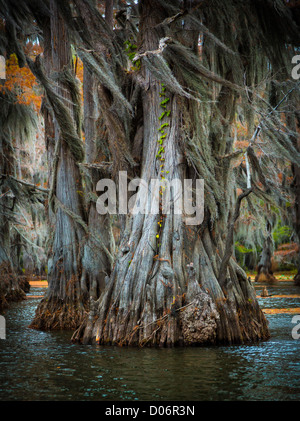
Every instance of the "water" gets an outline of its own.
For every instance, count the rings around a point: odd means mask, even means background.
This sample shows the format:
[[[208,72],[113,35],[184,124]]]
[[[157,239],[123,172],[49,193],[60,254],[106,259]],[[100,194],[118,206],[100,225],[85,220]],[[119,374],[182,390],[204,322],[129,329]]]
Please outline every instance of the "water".
[[[158,349],[137,349],[78,345],[70,343],[70,333],[63,332],[38,332],[27,327],[32,320],[39,298],[30,298],[26,301],[14,304],[5,314],[7,326],[6,333],[7,340],[0,340],[0,400],[31,400],[127,401],[188,401],[235,400],[300,400],[300,340],[292,340],[291,331],[294,326],[291,314],[266,315],[270,323],[271,340],[253,345],[192,348]],[[300,298],[267,298],[259,300],[263,308],[285,308],[300,307]],[[293,287],[291,282],[286,282],[268,289],[271,294],[300,294],[300,288]],[[30,294],[41,295],[42,289],[31,289]],[[260,293],[260,285],[256,288]]]

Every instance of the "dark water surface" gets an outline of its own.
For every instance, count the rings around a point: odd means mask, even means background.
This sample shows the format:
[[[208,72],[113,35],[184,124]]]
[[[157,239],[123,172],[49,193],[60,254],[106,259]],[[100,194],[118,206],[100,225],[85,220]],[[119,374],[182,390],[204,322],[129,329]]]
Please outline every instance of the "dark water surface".
[[[300,341],[292,338],[291,333],[293,326],[292,319],[294,315],[288,314],[267,315],[272,336],[270,340],[256,345],[193,348],[159,349],[134,349],[110,347],[84,346],[70,343],[70,333],[53,332],[48,333],[32,330],[27,327],[33,318],[39,298],[28,298],[28,300],[14,305],[5,313],[6,321],[6,340],[0,340],[0,400],[80,400],[131,400],[179,401],[226,400],[300,400]],[[263,308],[285,308],[300,307],[300,298],[268,298],[259,300]],[[293,287],[292,282],[283,282],[276,286],[268,289],[271,294],[300,294],[300,288]],[[37,288],[31,290],[30,294],[40,295],[44,290]]]

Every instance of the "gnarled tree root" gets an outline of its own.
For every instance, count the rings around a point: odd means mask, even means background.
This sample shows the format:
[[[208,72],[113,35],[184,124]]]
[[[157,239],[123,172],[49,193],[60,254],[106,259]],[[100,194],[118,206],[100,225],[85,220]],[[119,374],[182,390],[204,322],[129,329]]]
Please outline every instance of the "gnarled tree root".
[[[31,328],[44,331],[55,330],[76,330],[83,321],[86,314],[86,310],[80,301],[75,302],[71,299],[63,300],[56,298],[50,298],[44,297],[38,307],[33,322],[28,326]]]
[[[171,300],[164,310],[155,312],[155,302],[150,294],[145,296],[135,307],[140,309],[135,311],[131,307],[120,310],[116,301],[112,301],[113,284],[108,288],[97,301],[91,300],[90,313],[86,316],[81,325],[73,335],[71,341],[84,344],[95,343],[102,345],[165,347],[216,344],[239,344],[269,339],[268,323],[255,298],[255,292],[250,290],[253,294],[248,296],[248,300],[242,300],[238,303],[230,298],[225,298],[216,300],[199,286],[195,294],[196,284],[187,289],[186,302],[184,297],[176,302]],[[192,290],[193,299],[187,298]],[[168,302],[167,295],[164,303]]]

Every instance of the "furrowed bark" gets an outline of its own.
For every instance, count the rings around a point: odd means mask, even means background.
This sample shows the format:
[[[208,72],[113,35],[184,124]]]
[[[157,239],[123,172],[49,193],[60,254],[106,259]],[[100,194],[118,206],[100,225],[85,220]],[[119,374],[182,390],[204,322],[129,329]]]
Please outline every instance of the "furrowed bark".
[[[97,301],[93,302],[93,309],[88,318],[73,335],[72,340],[87,343],[169,347],[177,345],[194,345],[224,343],[241,343],[269,338],[267,322],[257,303],[255,291],[244,272],[232,258],[227,259],[228,278],[222,287],[217,280],[221,264],[220,255],[224,255],[224,239],[222,239],[222,227],[226,226],[226,220],[222,220],[214,236],[206,223],[200,229],[186,225],[184,215],[175,215],[172,208],[171,212],[164,214],[161,209],[159,214],[139,214],[129,216],[119,249],[119,253],[109,283]],[[166,91],[168,98],[166,109],[169,113],[167,134],[163,142],[164,149],[163,160],[159,158],[158,129],[160,125],[162,85],[153,76],[150,71],[144,68],[144,79],[148,88],[143,93],[143,142],[140,177],[150,185],[150,179],[159,179],[163,174],[169,181],[178,178],[181,182],[191,174],[181,147],[182,98]],[[146,51],[157,50],[159,42],[164,34],[158,24],[165,16],[159,2],[155,3],[144,0],[141,4],[141,17],[140,31],[143,42],[142,49]],[[220,170],[219,179],[226,185],[224,174]],[[220,149],[224,149],[224,145],[220,144]],[[171,197],[175,200],[174,191]]]
[[[218,280],[219,284],[223,287],[226,277],[227,268],[230,258],[232,257],[233,251],[234,237],[233,239],[234,233],[234,226],[239,216],[240,211],[240,207],[242,199],[248,196],[251,192],[253,188],[249,188],[238,197],[234,213],[230,222],[226,242],[224,255],[221,263],[220,270],[220,274]]]
[[[294,179],[292,185],[292,189],[294,193],[295,198],[294,221],[294,226],[296,234],[298,238],[300,244],[300,168],[297,164],[292,164],[292,171]],[[298,138],[294,137],[293,141],[297,151],[300,151],[299,128],[300,130],[300,118],[299,113],[294,120],[293,118],[290,122],[288,118],[289,124],[295,132],[298,132]],[[300,253],[299,251],[298,265],[298,269],[297,273],[294,278],[295,285],[300,285]]]
[[[270,225],[268,222],[267,227],[268,234],[265,240],[263,245],[263,249],[261,255],[260,260],[257,267],[257,274],[255,278],[255,282],[268,282],[272,283],[277,282],[277,280],[273,274],[272,268],[272,264],[271,260],[272,256],[272,242],[271,233],[270,229],[271,229]]]
[[[56,81],[56,93],[44,84],[52,109],[46,116],[46,138],[48,142],[48,152],[49,166],[52,166],[50,177],[51,184],[49,200],[49,219],[52,230],[48,253],[48,289],[37,309],[34,320],[29,327],[43,330],[56,329],[75,329],[81,322],[88,304],[88,300],[81,288],[82,280],[82,252],[86,237],[85,231],[72,215],[76,215],[80,220],[85,220],[83,197],[83,190],[81,176],[76,158],[79,149],[72,150],[62,127],[61,110],[64,106],[73,122],[72,131],[80,136],[78,124],[78,104],[74,103],[73,93],[62,75],[65,71],[72,72],[71,65],[71,51],[67,28],[58,11],[56,2],[52,0],[50,4],[51,15],[50,28],[45,28],[45,57],[48,76],[50,69],[57,72],[63,78]],[[61,104],[56,102],[56,94],[60,97]]]
[[[263,249],[260,260],[258,264],[257,270],[257,274],[255,278],[255,282],[275,282],[277,281],[273,274],[273,273],[271,269],[271,259],[272,255],[271,250],[271,246],[269,238],[267,238],[264,243],[263,248]]]
[[[13,266],[11,251],[11,243],[10,222],[13,217],[16,198],[5,183],[5,178],[13,174],[14,166],[14,159],[12,155],[11,147],[7,145],[6,140],[0,135],[0,188],[0,271],[0,311],[8,307],[9,303],[15,301],[19,301],[25,299],[25,294],[18,282],[18,278]]]
[[[112,266],[112,262],[103,251],[93,236],[89,235],[86,243],[84,247],[83,264],[84,271],[81,283],[81,287],[88,297],[88,289],[90,288],[89,295],[95,300],[100,297],[100,293],[105,287],[105,280],[109,278]],[[86,164],[92,164],[105,154],[98,149],[96,139],[99,135],[96,131],[96,124],[97,114],[102,111],[97,109],[97,84],[94,76],[85,66],[84,71],[84,124],[85,138]],[[86,183],[89,197],[88,216],[87,224],[90,231],[100,238],[107,248],[109,252],[113,255],[115,246],[110,215],[101,215],[97,212],[95,199],[96,195],[95,187],[103,175],[99,170],[91,168],[88,172]]]

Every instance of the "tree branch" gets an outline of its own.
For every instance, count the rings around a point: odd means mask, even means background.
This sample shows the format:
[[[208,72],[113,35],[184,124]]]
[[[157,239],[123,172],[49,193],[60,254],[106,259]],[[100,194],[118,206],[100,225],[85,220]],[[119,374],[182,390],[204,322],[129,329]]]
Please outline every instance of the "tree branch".
[[[226,277],[227,269],[228,264],[233,252],[233,242],[234,226],[239,216],[240,212],[240,207],[242,199],[246,197],[253,191],[252,187],[246,190],[238,196],[236,205],[235,210],[230,222],[227,237],[225,246],[225,250],[222,261],[220,267],[219,275],[218,280],[221,287],[224,285]]]
[[[43,188],[38,186],[34,184],[32,184],[23,180],[20,180],[10,175],[1,174],[0,176],[3,177],[7,178],[8,177],[19,183],[28,187],[33,188],[40,191],[44,193],[48,193],[49,191],[49,189]]]

